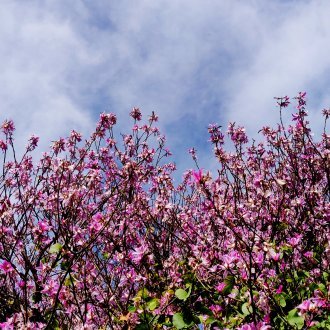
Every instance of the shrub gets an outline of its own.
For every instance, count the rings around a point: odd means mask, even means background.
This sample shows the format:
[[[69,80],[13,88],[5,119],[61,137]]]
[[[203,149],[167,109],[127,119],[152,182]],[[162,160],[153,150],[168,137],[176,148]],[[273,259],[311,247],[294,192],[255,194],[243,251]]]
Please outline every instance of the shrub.
[[[186,171],[180,186],[173,183],[174,164],[166,161],[170,153],[165,146],[165,139],[154,125],[158,118],[153,112],[146,124],[141,124],[142,116],[139,109],[134,108],[131,113],[134,123],[131,134],[123,135],[120,143],[114,133],[116,118],[114,114],[101,114],[95,132],[84,143],[80,134],[72,130],[69,137],[54,142],[50,152],[44,154],[38,163],[33,162],[31,153],[37,145],[39,138],[32,136],[23,156],[17,160],[13,139],[14,125],[9,119],[2,124],[4,139],[0,141],[3,158],[0,187],[0,328],[7,329],[27,327],[45,329],[169,329],[174,328],[235,329],[324,329],[330,326],[329,308],[330,218],[330,136],[326,134],[326,124],[320,141],[315,141],[307,122],[305,93],[299,93],[292,124],[285,128],[282,119],[275,129],[262,127],[264,142],[250,144],[243,128],[231,122],[225,134],[217,124],[209,126],[210,138],[218,164],[217,174],[213,175],[199,168],[195,149],[190,150],[197,169]],[[289,105],[289,97],[276,98],[281,111]],[[225,151],[226,134],[233,144],[233,150]],[[330,114],[330,110],[324,110],[325,124]]]

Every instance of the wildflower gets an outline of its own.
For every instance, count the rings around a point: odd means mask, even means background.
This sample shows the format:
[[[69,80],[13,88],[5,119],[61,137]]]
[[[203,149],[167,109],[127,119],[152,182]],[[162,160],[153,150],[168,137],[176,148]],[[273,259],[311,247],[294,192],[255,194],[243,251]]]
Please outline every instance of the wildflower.
[[[14,269],[11,264],[11,263],[5,260],[0,264],[0,270],[2,270],[2,272],[6,274],[11,273]]]
[[[136,247],[133,252],[130,253],[130,256],[133,261],[138,264],[139,264],[145,254],[147,250],[147,247],[145,246],[139,246],[141,247]]]
[[[27,150],[30,151],[34,150],[37,146],[39,141],[39,137],[38,137],[34,135],[32,135],[29,140],[28,143],[29,141],[28,147],[27,145]]]
[[[196,183],[201,183],[203,177],[202,170],[202,169],[197,170],[199,171],[193,171],[193,173],[192,173],[195,179]]]
[[[290,104],[289,97],[287,96],[283,96],[285,97],[275,97],[276,101],[277,99],[277,104],[281,107],[286,107]]]
[[[6,135],[10,135],[14,132],[15,128],[14,124],[12,120],[5,120],[1,126],[2,132]]]
[[[140,109],[135,107],[134,107],[130,113],[130,116],[134,119],[138,121],[140,121],[142,119],[142,115]]]
[[[0,140],[0,148],[2,151],[6,151],[7,149],[7,144],[2,140]]]

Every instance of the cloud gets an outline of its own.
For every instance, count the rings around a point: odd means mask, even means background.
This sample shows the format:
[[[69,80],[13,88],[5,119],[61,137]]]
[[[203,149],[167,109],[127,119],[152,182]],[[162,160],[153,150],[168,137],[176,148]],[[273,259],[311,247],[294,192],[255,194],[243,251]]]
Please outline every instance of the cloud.
[[[166,133],[180,170],[193,165],[185,151],[194,144],[200,151],[202,165],[206,167],[210,164],[210,146],[206,143],[208,122],[217,122],[225,126],[230,119],[246,126],[252,135],[265,123],[276,123],[277,117],[273,96],[288,94],[294,95],[301,90],[308,90],[311,107],[317,111],[330,104],[329,89],[329,59],[330,23],[326,16],[330,9],[327,1],[225,1],[206,0],[202,1],[154,1],[142,0],[137,2],[125,1],[69,2],[60,1],[2,1],[0,5],[0,101],[1,118],[10,117],[15,119],[19,134],[18,141],[23,141],[30,133],[41,134],[44,149],[49,145],[49,141],[69,132],[73,127],[88,135],[92,129],[99,113],[105,110],[118,113],[120,129],[127,130],[129,126],[128,113],[131,107],[139,106],[145,115],[154,110],[159,114],[161,128]],[[319,123],[313,111],[312,118]]]
[[[300,91],[307,90],[309,97],[309,106],[320,114],[321,110],[325,105],[325,101],[329,102],[329,81],[330,59],[327,54],[330,50],[330,22],[326,14],[330,9],[330,3],[322,1],[310,1],[303,5],[289,8],[285,16],[279,24],[263,25],[266,29],[266,37],[260,41],[259,50],[255,55],[251,63],[242,70],[234,73],[231,77],[228,92],[231,97],[226,106],[227,119],[243,122],[248,127],[250,132],[255,131],[256,127],[260,127],[268,122],[274,124],[278,117],[278,113],[274,107],[273,96],[282,96],[287,95],[294,96]],[[319,119],[314,122],[315,128],[319,128],[322,116],[318,115]]]

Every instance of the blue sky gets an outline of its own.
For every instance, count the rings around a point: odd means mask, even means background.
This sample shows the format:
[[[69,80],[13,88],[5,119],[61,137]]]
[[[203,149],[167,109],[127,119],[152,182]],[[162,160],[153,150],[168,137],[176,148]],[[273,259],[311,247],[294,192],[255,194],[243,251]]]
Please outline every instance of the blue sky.
[[[133,0],[29,1],[1,0],[0,5],[0,119],[14,118],[17,129],[16,141],[21,147],[33,132],[41,137],[40,151],[47,150],[51,140],[66,135],[74,128],[89,136],[101,111],[115,112],[119,119],[119,129],[126,132],[129,127],[127,114],[133,106],[138,106],[146,116],[154,110],[160,116],[160,126],[167,139],[180,172],[193,166],[186,150],[194,145],[198,150],[203,168],[213,167],[206,126],[214,121],[226,127],[229,121],[234,121],[246,127],[250,135],[255,137],[262,125],[276,123],[278,116],[273,97],[287,94],[293,96],[303,90],[307,90],[312,124],[316,131],[321,129],[321,109],[330,106],[330,2],[326,0],[299,1],[245,0]]]

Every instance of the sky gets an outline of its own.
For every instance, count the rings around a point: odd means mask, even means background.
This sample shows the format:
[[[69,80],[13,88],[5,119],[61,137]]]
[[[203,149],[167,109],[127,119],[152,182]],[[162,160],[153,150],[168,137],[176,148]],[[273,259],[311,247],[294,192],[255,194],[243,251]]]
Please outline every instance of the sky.
[[[194,166],[186,150],[196,147],[202,168],[214,167],[207,129],[208,123],[217,123],[226,128],[229,121],[245,126],[249,135],[254,138],[262,126],[276,124],[278,113],[273,97],[288,95],[293,97],[300,91],[307,91],[311,125],[316,133],[322,129],[321,110],[330,106],[330,1],[326,0],[158,0],[96,0],[53,0],[0,0],[0,122],[9,117],[15,121],[18,150],[32,133],[40,136],[40,151],[47,151],[52,140],[68,135],[73,128],[88,136],[92,131],[101,112],[114,112],[118,118],[118,130],[128,134],[131,123],[127,117],[132,107],[139,107],[146,118],[153,110],[159,115],[161,132],[165,134],[179,173]]]

